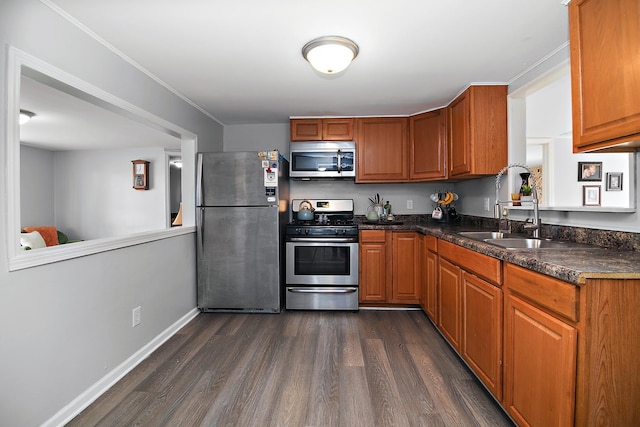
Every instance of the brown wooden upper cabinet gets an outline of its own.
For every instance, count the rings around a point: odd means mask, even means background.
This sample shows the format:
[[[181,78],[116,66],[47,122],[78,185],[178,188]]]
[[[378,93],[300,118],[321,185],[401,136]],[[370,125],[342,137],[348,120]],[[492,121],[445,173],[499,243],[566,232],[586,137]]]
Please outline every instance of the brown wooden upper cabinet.
[[[357,153],[356,182],[400,182],[407,181],[409,177],[408,168],[408,140],[407,136],[408,118],[404,117],[390,117],[385,118],[362,118],[356,119],[356,145]]]
[[[507,85],[496,85],[494,86],[471,86],[460,95],[447,107],[448,113],[448,178],[453,179],[475,178],[480,176],[497,174],[507,163]]]
[[[350,141],[354,139],[354,118],[329,118],[319,119],[290,119],[290,125],[291,141]]]
[[[443,108],[410,117],[410,141],[409,145],[410,153],[409,159],[410,163],[409,173],[411,181],[419,181],[447,179],[446,160],[446,152],[447,148],[446,137],[446,109]]]
[[[640,47],[640,2],[636,0],[573,0],[569,5],[570,46],[572,91],[573,152],[596,151],[637,151],[640,145],[640,63],[637,58]]]

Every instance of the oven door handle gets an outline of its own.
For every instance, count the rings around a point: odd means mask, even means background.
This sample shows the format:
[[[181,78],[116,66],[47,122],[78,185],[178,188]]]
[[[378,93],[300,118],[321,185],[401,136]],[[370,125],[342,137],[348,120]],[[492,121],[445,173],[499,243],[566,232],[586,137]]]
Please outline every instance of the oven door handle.
[[[319,289],[317,288],[313,289],[301,287],[288,287],[286,291],[293,293],[310,293],[341,294],[354,293],[357,291],[357,287],[337,288],[333,288]]]
[[[298,242],[321,243],[357,243],[357,237],[346,237],[342,238],[338,237],[323,238],[303,237],[289,237],[285,240],[288,242]]]

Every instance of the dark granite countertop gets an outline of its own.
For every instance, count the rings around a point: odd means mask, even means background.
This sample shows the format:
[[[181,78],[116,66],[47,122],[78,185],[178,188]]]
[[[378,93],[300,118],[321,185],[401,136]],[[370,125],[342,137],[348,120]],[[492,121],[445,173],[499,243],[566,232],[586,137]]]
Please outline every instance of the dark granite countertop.
[[[501,260],[578,285],[584,284],[587,279],[640,279],[640,251],[609,248],[593,245],[587,249],[574,248],[564,249],[507,249],[458,234],[463,231],[496,231],[495,227],[491,228],[485,225],[463,224],[450,224],[433,221],[424,216],[410,215],[398,217],[391,223],[382,222],[371,223],[361,217],[358,222],[360,230],[379,229],[401,231],[416,231],[439,238]],[[630,233],[633,239],[637,238],[637,233]],[[626,247],[626,245],[617,245],[617,247]]]

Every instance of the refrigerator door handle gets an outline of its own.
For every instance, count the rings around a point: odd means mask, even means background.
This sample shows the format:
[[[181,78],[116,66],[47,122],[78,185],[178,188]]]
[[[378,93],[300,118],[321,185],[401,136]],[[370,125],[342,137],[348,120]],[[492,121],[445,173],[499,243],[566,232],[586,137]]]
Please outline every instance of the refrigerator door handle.
[[[202,178],[203,176],[203,158],[202,154],[199,154],[197,164],[197,192],[196,196],[197,200],[196,205],[201,207],[203,204],[203,194],[204,188],[203,190],[204,183]]]
[[[204,246],[204,210],[203,208],[199,208],[199,214],[198,225],[199,229],[198,232],[199,239],[198,240],[200,246],[199,249],[199,253],[203,254]]]

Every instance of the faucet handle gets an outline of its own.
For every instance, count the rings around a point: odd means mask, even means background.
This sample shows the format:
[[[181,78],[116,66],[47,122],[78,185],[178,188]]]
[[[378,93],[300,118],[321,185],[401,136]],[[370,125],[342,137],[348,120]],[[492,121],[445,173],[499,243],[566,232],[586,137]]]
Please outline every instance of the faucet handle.
[[[535,217],[531,218],[527,218],[525,221],[526,224],[540,225],[541,223],[541,218],[537,218],[537,223]]]

